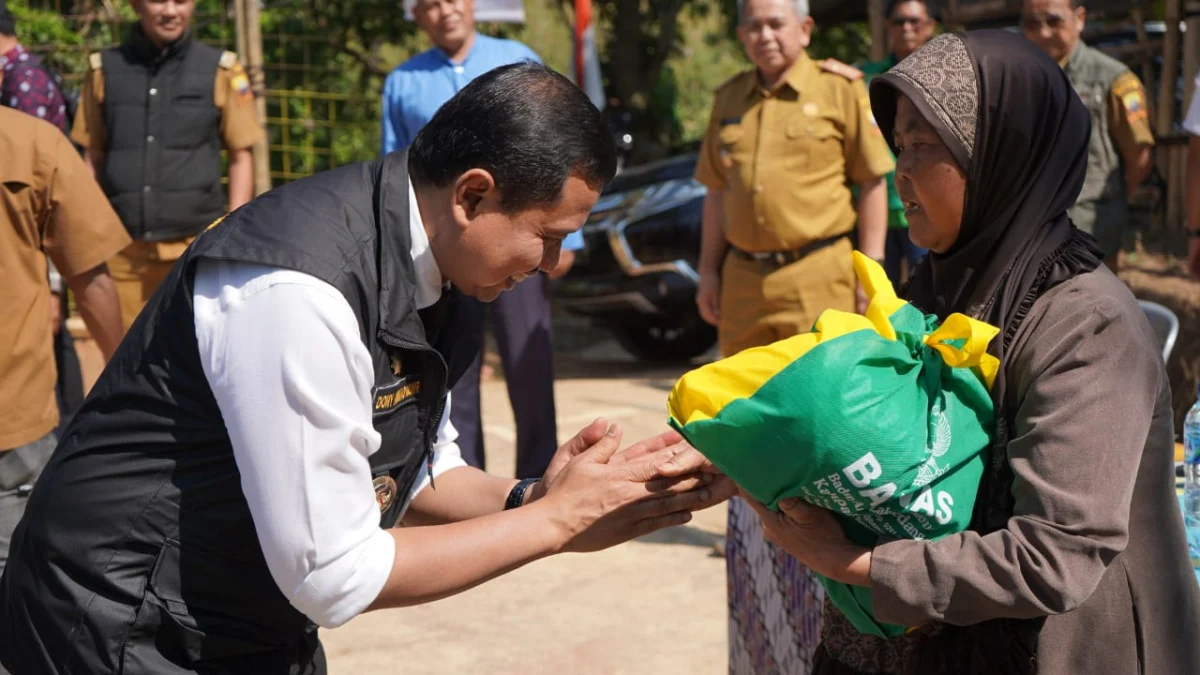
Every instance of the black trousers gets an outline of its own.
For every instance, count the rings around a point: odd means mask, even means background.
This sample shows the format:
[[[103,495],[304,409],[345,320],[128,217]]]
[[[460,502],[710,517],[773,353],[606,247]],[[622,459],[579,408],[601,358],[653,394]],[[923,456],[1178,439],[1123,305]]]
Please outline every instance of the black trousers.
[[[481,314],[489,315],[497,343],[516,425],[516,478],[541,477],[558,447],[553,384],[554,376],[550,307],[544,275],[539,274],[526,279],[491,303],[468,299]],[[470,465],[485,470],[484,434],[481,421],[480,380],[483,349],[453,388],[450,419],[459,434],[459,444],[464,460]],[[486,323],[481,320],[474,323],[483,331]]]
[[[54,351],[57,370],[56,397],[60,414],[60,421],[56,431],[56,436],[61,437],[71,417],[80,406],[84,398],[81,367],[73,339],[66,325],[68,310],[65,294],[63,294],[61,313],[63,321],[60,331],[54,338]]]

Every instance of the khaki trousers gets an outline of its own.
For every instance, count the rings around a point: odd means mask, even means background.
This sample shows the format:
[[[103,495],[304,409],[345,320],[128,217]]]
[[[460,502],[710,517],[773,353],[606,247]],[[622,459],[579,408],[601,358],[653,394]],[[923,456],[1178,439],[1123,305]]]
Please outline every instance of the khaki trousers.
[[[828,309],[855,312],[856,279],[852,266],[852,244],[848,237],[818,250],[800,260],[780,268],[741,259],[732,254],[727,256],[722,267],[719,337],[720,350],[724,358],[748,348],[766,345],[810,330],[821,313]]]
[[[172,269],[174,265],[195,237],[189,237],[183,240],[160,242],[135,241],[108,261],[109,271],[115,283],[121,305],[124,330],[128,331],[135,319]]]

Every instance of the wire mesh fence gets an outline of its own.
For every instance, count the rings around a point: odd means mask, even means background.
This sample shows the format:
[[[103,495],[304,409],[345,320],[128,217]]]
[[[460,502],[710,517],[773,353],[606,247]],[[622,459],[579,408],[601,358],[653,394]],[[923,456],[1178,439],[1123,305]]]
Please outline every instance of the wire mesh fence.
[[[284,12],[262,14],[263,86],[255,92],[266,104],[265,128],[268,141],[270,175],[273,186],[345,164],[374,158],[379,153],[379,77],[348,71],[346,60],[337,54],[326,36],[296,31],[298,23]],[[124,0],[10,0],[18,21],[18,35],[27,49],[43,58],[60,76],[69,95],[78,95],[87,67],[87,54],[118,45],[128,34],[137,18]],[[220,49],[237,51],[235,6],[233,0],[197,0],[191,28],[195,39]]]

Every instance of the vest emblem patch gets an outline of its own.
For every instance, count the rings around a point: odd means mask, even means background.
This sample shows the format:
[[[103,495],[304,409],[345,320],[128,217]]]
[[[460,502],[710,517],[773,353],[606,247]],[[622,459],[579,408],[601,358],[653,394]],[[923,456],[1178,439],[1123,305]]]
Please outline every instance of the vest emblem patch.
[[[407,403],[415,402],[415,396],[421,392],[421,381],[415,377],[410,375],[385,386],[376,388],[373,407],[373,414],[378,415],[389,412]]]
[[[386,511],[392,504],[395,500],[398,492],[396,481],[390,475],[385,475],[374,478],[373,483],[377,501],[381,513]]]

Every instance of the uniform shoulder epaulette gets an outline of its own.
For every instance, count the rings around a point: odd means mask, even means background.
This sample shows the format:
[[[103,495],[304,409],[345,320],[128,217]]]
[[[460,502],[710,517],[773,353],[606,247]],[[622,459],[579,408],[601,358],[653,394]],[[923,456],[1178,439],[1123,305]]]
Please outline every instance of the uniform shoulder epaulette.
[[[219,66],[227,70],[232,69],[237,65],[237,56],[234,52],[226,50],[222,54],[219,61]]]
[[[102,56],[100,52],[94,52],[89,54],[89,64],[91,69],[97,71],[102,70]]]
[[[819,63],[821,70],[839,75],[851,81],[862,79],[864,75],[862,71],[849,65],[834,59],[825,59]]]

